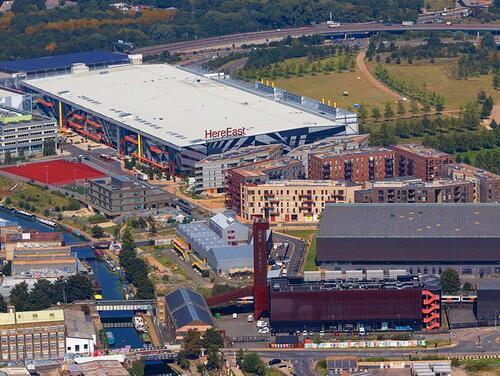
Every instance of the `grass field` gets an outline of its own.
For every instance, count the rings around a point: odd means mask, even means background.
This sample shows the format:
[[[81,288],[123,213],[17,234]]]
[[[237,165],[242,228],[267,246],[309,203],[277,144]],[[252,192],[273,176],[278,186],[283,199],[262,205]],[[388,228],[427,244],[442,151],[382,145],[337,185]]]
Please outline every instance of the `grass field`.
[[[430,6],[430,10],[442,10],[445,8],[452,8],[456,5],[455,4],[454,0],[426,0],[425,2],[426,6],[428,5]]]
[[[353,72],[349,71],[340,72],[331,72],[326,74],[322,72],[315,75],[307,74],[302,77],[295,76],[288,78],[279,77],[275,80],[276,86],[291,92],[319,100],[323,98],[330,100],[332,105],[335,100],[338,107],[349,108],[353,108],[356,103],[363,103],[367,105],[375,105],[382,107],[386,102],[392,100],[387,94],[382,92],[372,84],[361,79],[360,73],[356,65]],[[293,59],[297,64],[306,59]],[[344,90],[348,92],[348,96],[343,95]],[[329,59],[322,59],[322,64]]]
[[[27,201],[31,206],[31,212],[43,213],[45,209],[53,210],[57,207],[61,208],[61,209],[70,205],[72,198],[66,197],[56,194],[44,189],[41,187],[25,183],[20,183],[20,186],[10,196],[13,206],[19,207],[19,201]]]
[[[500,150],[500,147],[497,147],[493,149],[487,149],[476,151],[471,151],[459,153],[458,153],[454,156],[460,155],[463,161],[466,155],[470,160],[473,165],[478,154],[484,154],[492,151],[499,150]]]
[[[445,102],[445,110],[458,109],[469,101],[475,101],[480,90],[485,90],[488,94],[493,96],[496,101],[500,100],[500,92],[492,89],[492,75],[488,75],[473,77],[466,79],[458,79],[453,76],[453,69],[457,59],[436,59],[435,64],[428,61],[418,61],[411,64],[404,63],[400,64],[383,64],[390,74],[408,83],[412,83],[418,86],[424,86],[427,90],[441,94],[444,98]],[[366,63],[371,72],[374,73],[377,62]]]

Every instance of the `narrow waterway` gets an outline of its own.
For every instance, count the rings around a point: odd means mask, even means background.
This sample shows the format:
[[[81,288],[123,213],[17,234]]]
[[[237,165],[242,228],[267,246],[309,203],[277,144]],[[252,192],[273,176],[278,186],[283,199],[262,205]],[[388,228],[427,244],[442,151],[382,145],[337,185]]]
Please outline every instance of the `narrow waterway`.
[[[97,259],[90,245],[86,247],[79,246],[70,248],[76,253],[78,258],[87,260],[93,271],[95,277],[99,283],[102,289],[102,295],[104,300],[123,300],[123,295],[122,291],[123,285],[118,275],[114,273],[107,267],[105,263]],[[115,339],[115,343],[111,348],[120,348],[129,345],[133,348],[142,348],[143,344],[142,340],[134,328],[110,328],[105,330],[112,332]],[[17,214],[0,210],[0,218],[11,221],[14,221],[26,231],[31,229],[41,232],[50,232],[61,231],[51,227]],[[65,244],[69,246],[73,244],[80,244],[86,240],[71,233],[63,231],[63,236]]]

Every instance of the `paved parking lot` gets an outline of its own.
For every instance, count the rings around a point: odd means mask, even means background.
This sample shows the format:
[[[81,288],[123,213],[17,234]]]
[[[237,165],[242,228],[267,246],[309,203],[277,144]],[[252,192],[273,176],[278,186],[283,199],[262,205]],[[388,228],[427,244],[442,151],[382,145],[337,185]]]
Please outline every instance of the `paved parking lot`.
[[[227,338],[232,342],[234,347],[268,347],[269,338],[270,338],[269,334],[262,334],[258,333],[258,329],[255,321],[250,323],[247,320],[248,314],[238,314],[238,318],[233,320],[232,315],[223,315],[220,319],[216,319],[216,322],[220,329],[224,330]]]

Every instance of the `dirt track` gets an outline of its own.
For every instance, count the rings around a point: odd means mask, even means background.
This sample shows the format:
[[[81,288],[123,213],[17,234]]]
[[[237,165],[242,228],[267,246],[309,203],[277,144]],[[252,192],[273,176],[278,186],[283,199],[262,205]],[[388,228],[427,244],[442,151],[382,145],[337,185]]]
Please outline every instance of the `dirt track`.
[[[376,79],[370,72],[365,64],[364,59],[366,55],[366,51],[364,50],[357,55],[356,59],[356,63],[359,69],[362,76],[369,82],[376,87],[381,91],[386,93],[390,96],[397,100],[401,99],[401,95],[392,90]]]

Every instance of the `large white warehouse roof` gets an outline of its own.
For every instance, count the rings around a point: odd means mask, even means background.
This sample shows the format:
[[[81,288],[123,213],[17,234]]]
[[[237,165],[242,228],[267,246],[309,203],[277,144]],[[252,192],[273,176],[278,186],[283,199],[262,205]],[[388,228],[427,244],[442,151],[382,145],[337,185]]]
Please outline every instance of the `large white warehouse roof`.
[[[38,91],[88,110],[112,121],[122,123],[126,127],[157,138],[179,147],[205,142],[207,139],[257,135],[306,127],[322,127],[334,125],[335,121],[282,103],[275,100],[227,85],[220,81],[200,76],[166,64],[155,65],[129,65],[72,74],[48,77],[30,80],[24,83]]]

